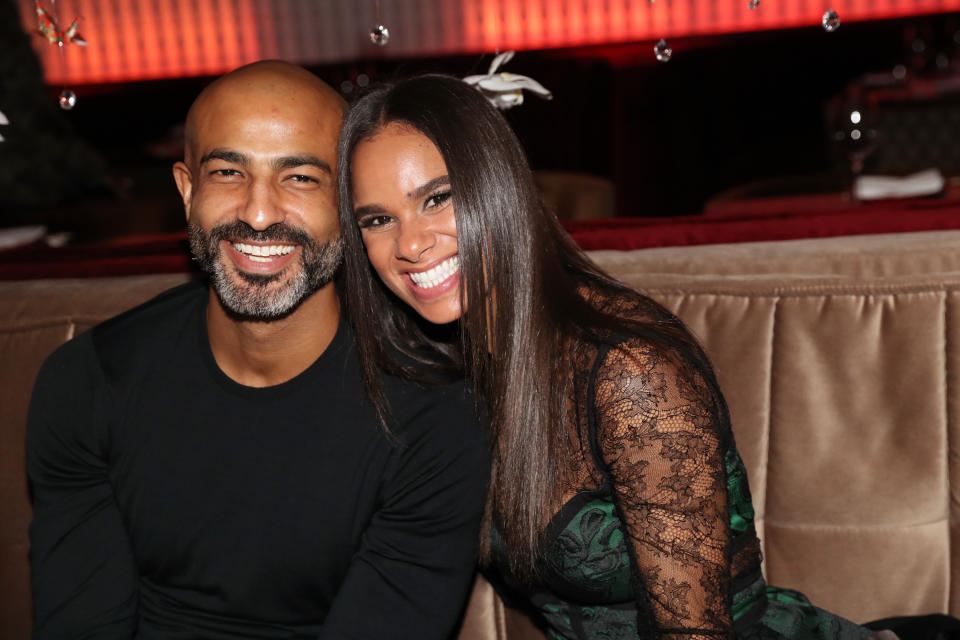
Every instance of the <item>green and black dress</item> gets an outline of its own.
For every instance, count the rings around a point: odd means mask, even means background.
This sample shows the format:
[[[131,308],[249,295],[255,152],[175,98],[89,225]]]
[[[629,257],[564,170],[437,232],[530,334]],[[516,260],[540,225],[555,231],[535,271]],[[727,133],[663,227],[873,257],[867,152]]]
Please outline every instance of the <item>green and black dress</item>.
[[[495,531],[493,547],[498,582],[538,612],[551,639],[607,640],[666,637],[809,638],[865,639],[872,632],[811,605],[801,593],[767,586],[761,572],[761,556],[745,469],[735,446],[723,402],[704,380],[713,374],[701,370],[679,350],[634,337],[609,345],[581,347],[573,367],[587,373],[573,383],[576,436],[581,445],[581,469],[573,469],[563,503],[545,530],[536,580],[521,581],[510,573],[504,542]]]

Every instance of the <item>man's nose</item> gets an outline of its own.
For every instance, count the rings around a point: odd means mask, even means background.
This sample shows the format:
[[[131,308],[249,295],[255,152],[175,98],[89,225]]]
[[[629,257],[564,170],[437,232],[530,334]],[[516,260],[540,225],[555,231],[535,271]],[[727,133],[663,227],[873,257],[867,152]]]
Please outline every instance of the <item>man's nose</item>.
[[[405,223],[400,226],[396,242],[396,253],[398,258],[412,262],[419,262],[425,252],[434,246],[436,238],[427,221],[414,220]]]
[[[275,187],[270,182],[262,180],[255,180],[249,185],[246,196],[246,200],[242,207],[239,218],[255,230],[262,231],[275,224],[283,221],[284,215],[280,200],[280,195]]]

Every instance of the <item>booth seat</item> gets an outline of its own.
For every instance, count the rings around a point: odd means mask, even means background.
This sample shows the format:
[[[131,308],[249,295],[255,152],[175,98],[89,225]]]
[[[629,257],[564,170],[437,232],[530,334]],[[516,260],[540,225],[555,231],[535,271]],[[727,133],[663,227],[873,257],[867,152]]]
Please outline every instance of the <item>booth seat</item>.
[[[814,603],[858,622],[896,615],[960,612],[960,260],[960,230],[717,245],[591,252],[591,256],[612,274],[655,298],[683,319],[708,350],[730,407],[737,443],[748,468],[768,582],[804,591]],[[189,278],[185,273],[107,278],[0,281],[0,579],[0,640],[21,640],[29,637],[30,611],[27,527],[31,516],[24,473],[24,426],[30,390],[42,360],[60,344],[101,321]],[[522,613],[505,607],[486,581],[479,577],[459,637],[468,640],[531,640],[543,637]]]
[[[739,243],[960,229],[960,179],[955,179],[941,197],[855,202],[845,193],[734,200],[712,203],[704,214],[672,217],[596,217],[597,212],[609,214],[613,207],[611,191],[602,179],[583,176],[577,178],[539,173],[538,185],[553,185],[542,193],[547,204],[562,215],[561,222],[581,249],[630,251],[643,248]],[[49,247],[44,241],[0,252],[0,281],[29,279],[82,278],[187,272],[191,267],[185,231],[169,233],[126,236],[91,243]]]

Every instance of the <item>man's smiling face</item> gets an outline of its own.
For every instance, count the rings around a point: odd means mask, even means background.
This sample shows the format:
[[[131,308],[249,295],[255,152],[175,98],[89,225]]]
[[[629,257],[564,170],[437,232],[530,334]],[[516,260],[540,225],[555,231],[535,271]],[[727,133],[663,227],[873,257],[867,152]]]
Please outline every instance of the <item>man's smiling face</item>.
[[[336,144],[342,115],[339,103],[299,76],[268,69],[234,76],[220,86],[214,85],[197,100],[188,118],[186,162],[176,164],[173,170],[185,204],[192,253],[210,277],[223,308],[245,319],[270,320],[290,314],[301,302],[332,279],[342,255],[336,208]]]

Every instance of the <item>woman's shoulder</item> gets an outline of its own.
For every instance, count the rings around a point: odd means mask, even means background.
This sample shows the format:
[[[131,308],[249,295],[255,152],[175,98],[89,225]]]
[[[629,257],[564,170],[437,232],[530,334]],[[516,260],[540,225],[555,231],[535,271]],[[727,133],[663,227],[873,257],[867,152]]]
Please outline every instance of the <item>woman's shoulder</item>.
[[[592,352],[597,357],[596,370],[614,367],[642,373],[652,368],[667,369],[679,376],[686,371],[709,369],[709,363],[698,341],[679,318],[653,299],[616,281],[602,281],[583,284],[579,290],[580,295],[597,313],[599,320],[589,327],[581,327],[575,339],[575,352]]]
[[[578,293],[588,304],[601,314],[633,322],[661,322],[667,319],[676,320],[676,317],[660,304],[648,296],[618,281],[611,279],[593,278],[582,283],[578,288]]]
[[[701,367],[670,346],[642,336],[631,336],[609,346],[598,360],[595,377],[592,381],[591,408],[595,417],[591,434],[600,450],[609,453],[655,441],[663,443],[670,442],[681,435],[714,438],[724,442],[728,429],[725,410],[718,391],[712,386]]]
[[[696,369],[676,347],[654,335],[634,334],[621,334],[608,337],[596,346],[597,353],[591,373],[594,388],[607,384],[612,384],[623,392],[630,391],[661,395],[665,386],[676,386],[682,382],[692,382],[699,377]]]
[[[619,411],[631,406],[645,415],[661,412],[669,413],[684,408],[700,407],[716,419],[722,414],[722,404],[712,370],[702,350],[683,328],[668,327],[667,331],[656,323],[642,324],[635,326],[627,326],[620,332],[604,336],[597,336],[583,342],[587,352],[592,352],[591,363],[586,374],[594,406],[601,414],[614,410]]]

